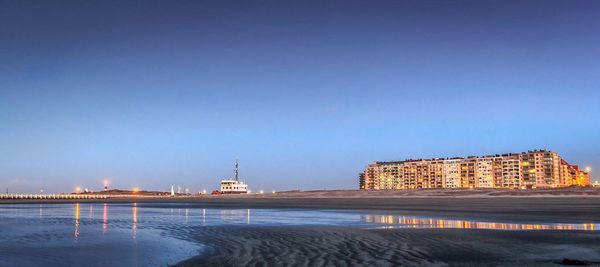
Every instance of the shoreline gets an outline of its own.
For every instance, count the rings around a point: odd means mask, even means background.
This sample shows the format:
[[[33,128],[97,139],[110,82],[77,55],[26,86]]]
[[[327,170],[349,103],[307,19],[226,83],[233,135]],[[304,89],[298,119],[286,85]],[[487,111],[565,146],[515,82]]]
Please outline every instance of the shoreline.
[[[167,205],[173,208],[204,208],[227,209],[312,209],[348,211],[356,210],[382,214],[397,215],[430,216],[452,219],[468,219],[502,221],[516,221],[556,223],[593,223],[600,222],[600,198],[594,197],[529,197],[521,198],[517,197],[451,198],[438,197],[420,198],[309,198],[283,198],[201,197],[177,198],[122,198],[69,200],[1,200],[0,205],[39,204],[101,203],[127,204],[134,203],[142,207],[158,207]]]
[[[565,260],[600,265],[600,235],[597,231],[579,230],[521,230],[436,228],[405,228],[379,229],[355,227],[348,225],[303,225],[300,221],[297,225],[214,225],[188,224],[166,229],[167,234],[202,246],[203,250],[174,266],[261,266],[265,265],[302,266],[476,266],[492,264],[498,266],[547,266],[558,265]],[[140,198],[78,199],[54,200],[20,200],[15,203],[0,202],[9,205],[22,204],[39,205],[60,203],[67,205],[74,203],[110,203],[125,205],[128,209],[136,202],[139,209],[150,208],[195,209],[211,208],[218,209],[290,209],[323,210],[346,212],[360,211],[370,215],[410,215],[474,221],[537,223],[600,223],[600,198],[583,196],[488,197],[442,197],[436,196],[422,197],[271,197],[256,196]]]

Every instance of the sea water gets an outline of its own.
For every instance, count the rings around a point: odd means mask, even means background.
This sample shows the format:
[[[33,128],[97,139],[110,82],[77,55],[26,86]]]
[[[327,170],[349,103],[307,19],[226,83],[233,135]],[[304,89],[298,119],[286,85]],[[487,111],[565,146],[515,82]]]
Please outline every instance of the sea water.
[[[199,244],[188,236],[189,231],[179,231],[186,228],[202,232],[202,226],[248,225],[261,227],[295,225],[336,226],[370,228],[448,228],[514,230],[598,230],[599,224],[551,224],[458,220],[454,219],[390,214],[379,212],[349,211],[310,209],[225,209],[203,208],[199,205],[142,203],[120,204],[75,203],[77,204],[34,204],[0,205],[0,266],[116,266],[167,266],[198,255],[210,244]]]

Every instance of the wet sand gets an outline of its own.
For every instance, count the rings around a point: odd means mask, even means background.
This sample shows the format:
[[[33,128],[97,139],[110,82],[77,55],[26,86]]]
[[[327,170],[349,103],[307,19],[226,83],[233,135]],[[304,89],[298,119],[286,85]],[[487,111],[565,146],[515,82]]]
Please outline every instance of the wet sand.
[[[207,253],[180,263],[181,266],[396,266],[538,266],[558,265],[565,259],[580,261],[596,266],[600,264],[600,233],[588,231],[515,231],[460,229],[362,229],[342,227],[243,227],[221,226],[199,233],[192,230],[189,234],[194,240],[208,245]],[[248,199],[220,199],[191,204],[221,207],[302,208],[349,209],[366,210],[392,214],[407,214],[450,218],[526,222],[557,222],[591,223],[600,221],[600,198],[512,198],[326,198]]]
[[[210,245],[206,253],[180,263],[179,266],[399,266],[540,266],[557,265],[565,259],[578,260],[593,265],[600,264],[600,235],[592,232],[578,231],[505,231],[450,229],[356,229],[339,227],[263,227],[223,226],[197,231],[190,229],[188,234],[195,240]]]
[[[375,266],[541,266],[556,265],[565,259],[579,260],[594,266],[600,266],[600,233],[596,231],[515,231],[468,229],[365,229],[335,226],[197,226],[181,229],[180,237],[208,246],[201,255],[181,262],[181,266]],[[358,210],[373,213],[439,217],[443,218],[503,222],[536,223],[600,223],[600,197],[585,194],[572,196],[561,191],[560,195],[537,194],[501,196],[452,194],[441,196],[435,194],[427,196],[374,196],[367,193],[360,197],[351,197],[337,193],[297,195],[275,196],[262,195],[244,196],[154,198],[113,198],[105,200],[73,200],[53,201],[53,203],[85,202],[136,203],[141,207],[165,206],[176,208],[196,208],[247,209],[301,209]],[[15,203],[40,203],[49,201],[23,200]]]

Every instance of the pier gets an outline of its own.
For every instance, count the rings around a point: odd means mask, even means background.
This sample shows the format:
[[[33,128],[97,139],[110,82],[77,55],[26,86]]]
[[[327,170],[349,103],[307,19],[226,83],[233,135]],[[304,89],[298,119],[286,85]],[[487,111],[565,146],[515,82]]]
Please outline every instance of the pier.
[[[78,194],[0,194],[0,199],[105,199],[109,197],[106,195],[79,194]]]

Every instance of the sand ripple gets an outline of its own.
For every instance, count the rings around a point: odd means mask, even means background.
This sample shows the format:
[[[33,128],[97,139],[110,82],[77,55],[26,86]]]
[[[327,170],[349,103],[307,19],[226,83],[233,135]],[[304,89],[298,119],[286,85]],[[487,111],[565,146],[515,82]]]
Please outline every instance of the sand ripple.
[[[470,230],[444,229],[394,229],[382,230],[335,227],[267,227],[237,226],[217,226],[213,227],[191,227],[184,229],[187,235],[209,247],[204,254],[180,263],[179,266],[399,266],[462,266],[501,265],[512,266],[516,265],[541,266],[551,265],[565,258],[581,259],[591,263],[600,263],[600,235],[593,233],[576,231],[572,232],[561,231],[553,232]]]

